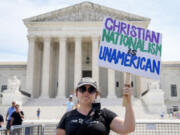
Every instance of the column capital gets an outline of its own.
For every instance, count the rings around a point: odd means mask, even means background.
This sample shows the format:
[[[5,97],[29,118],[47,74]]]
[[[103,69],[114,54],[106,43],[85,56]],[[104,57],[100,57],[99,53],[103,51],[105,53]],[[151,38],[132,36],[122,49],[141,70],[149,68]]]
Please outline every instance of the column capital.
[[[62,36],[58,37],[59,41],[66,41],[67,40],[67,36]]]
[[[37,36],[31,35],[27,35],[27,39],[30,41],[34,41],[36,37]]]
[[[82,40],[82,36],[78,35],[76,35],[75,37],[74,35],[75,41],[80,40]]]
[[[43,40],[46,42],[50,42],[51,38],[51,36],[45,35],[47,36],[42,36]]]

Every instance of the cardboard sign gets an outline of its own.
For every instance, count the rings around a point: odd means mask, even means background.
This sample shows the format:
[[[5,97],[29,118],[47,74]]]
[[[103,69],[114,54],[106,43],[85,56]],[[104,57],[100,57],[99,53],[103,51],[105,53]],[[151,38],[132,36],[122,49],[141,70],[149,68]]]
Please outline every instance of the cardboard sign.
[[[137,75],[150,78],[153,79],[159,79],[160,77],[160,72],[162,45],[162,34],[139,27],[132,25],[126,23],[118,20],[116,20],[110,17],[108,17],[104,19],[103,27],[100,44],[98,61],[98,65],[102,67],[110,68],[116,70],[124,72],[128,72]]]

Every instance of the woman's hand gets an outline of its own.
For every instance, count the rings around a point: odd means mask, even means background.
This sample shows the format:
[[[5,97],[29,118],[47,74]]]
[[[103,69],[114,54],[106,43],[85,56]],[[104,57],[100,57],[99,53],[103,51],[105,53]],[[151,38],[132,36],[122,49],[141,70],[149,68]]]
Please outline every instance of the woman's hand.
[[[125,84],[125,87],[123,89],[123,96],[125,96],[127,100],[127,103],[131,103],[131,98],[132,88],[129,86],[131,85]]]

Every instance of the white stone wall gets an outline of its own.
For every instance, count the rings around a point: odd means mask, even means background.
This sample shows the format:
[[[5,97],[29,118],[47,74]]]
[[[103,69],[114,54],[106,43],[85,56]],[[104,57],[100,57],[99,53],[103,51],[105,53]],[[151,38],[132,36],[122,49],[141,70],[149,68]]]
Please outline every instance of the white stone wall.
[[[178,106],[180,109],[180,103],[179,105],[180,101],[180,63],[174,62],[175,63],[170,62],[172,63],[167,63],[162,66],[161,71],[161,80],[160,85],[161,89],[165,92],[165,100],[167,107],[168,108],[172,108],[174,106]],[[172,97],[171,94],[171,85],[174,84],[175,84],[177,89],[177,97]]]
[[[177,101],[175,100],[180,100],[180,66],[179,64],[179,68],[173,67],[166,67],[162,69],[161,74],[161,87],[165,92],[165,99],[168,100]],[[171,84],[176,84],[177,90],[177,97],[171,97]]]
[[[8,83],[8,78],[12,77],[14,74],[21,82],[21,90],[28,92],[25,88],[26,82],[25,83],[26,77],[26,64],[20,65],[16,64],[14,65],[10,64],[12,65],[8,65],[4,64],[5,65],[0,65],[0,90],[2,86],[3,85],[7,85]]]

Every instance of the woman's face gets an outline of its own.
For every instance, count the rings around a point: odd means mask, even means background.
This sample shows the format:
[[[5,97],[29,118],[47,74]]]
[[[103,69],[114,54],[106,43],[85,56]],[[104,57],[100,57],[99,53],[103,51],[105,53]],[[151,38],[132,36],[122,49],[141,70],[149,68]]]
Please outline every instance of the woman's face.
[[[78,99],[80,104],[85,104],[89,105],[93,103],[98,94],[96,90],[93,86],[89,85],[85,85],[81,86],[80,88],[78,88],[76,92],[77,96]]]

